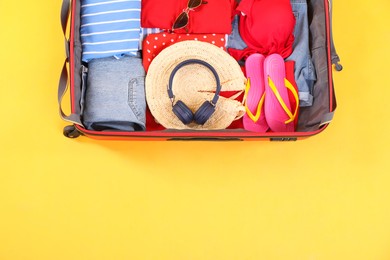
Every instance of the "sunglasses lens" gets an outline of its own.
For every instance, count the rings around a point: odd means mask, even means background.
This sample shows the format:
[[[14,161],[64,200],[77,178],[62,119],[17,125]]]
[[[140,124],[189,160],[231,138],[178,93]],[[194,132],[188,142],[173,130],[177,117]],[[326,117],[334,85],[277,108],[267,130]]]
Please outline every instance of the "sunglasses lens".
[[[173,29],[179,29],[184,27],[188,24],[188,20],[189,18],[187,13],[183,12],[178,16],[178,17],[175,22],[173,26]]]
[[[202,3],[202,0],[189,0],[188,4],[188,8],[192,9],[195,8],[199,7]]]

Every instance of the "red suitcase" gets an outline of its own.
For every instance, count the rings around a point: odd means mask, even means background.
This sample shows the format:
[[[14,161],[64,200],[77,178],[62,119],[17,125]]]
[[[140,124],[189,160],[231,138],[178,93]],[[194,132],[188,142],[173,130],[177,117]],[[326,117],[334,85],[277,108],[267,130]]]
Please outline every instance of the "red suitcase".
[[[333,117],[336,106],[336,102],[332,74],[332,69],[341,70],[340,60],[335,50],[332,36],[331,7],[332,1],[326,0],[307,0],[309,23],[310,50],[317,77],[313,89],[313,102],[312,106],[300,108],[298,121],[296,130],[291,132],[278,132],[270,131],[261,133],[248,131],[242,128],[233,128],[217,130],[190,130],[160,129],[141,131],[99,131],[87,129],[83,123],[82,116],[83,91],[87,79],[86,74],[87,70],[81,59],[82,51],[80,40],[80,0],[63,0],[61,12],[61,19],[62,27],[65,37],[66,57],[60,78],[58,92],[58,100],[62,119],[72,124],[64,127],[63,133],[66,137],[75,138],[81,135],[96,139],[146,140],[260,140],[283,141],[293,141],[306,138],[320,133],[328,126]],[[64,113],[61,105],[64,95],[68,93],[68,87],[71,101],[69,116]],[[69,37],[66,36],[69,30]]]

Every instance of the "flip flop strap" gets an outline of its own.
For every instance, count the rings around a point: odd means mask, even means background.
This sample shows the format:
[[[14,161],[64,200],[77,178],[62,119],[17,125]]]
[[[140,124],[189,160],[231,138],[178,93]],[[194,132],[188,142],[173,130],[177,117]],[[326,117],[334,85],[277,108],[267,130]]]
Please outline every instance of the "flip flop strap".
[[[259,119],[261,115],[261,109],[263,105],[265,98],[265,94],[264,92],[258,104],[256,111],[256,113],[254,116],[253,114],[250,110],[247,105],[247,97],[250,87],[250,78],[248,78],[245,90],[245,92],[243,100],[245,107],[246,112],[251,120],[256,123]]]
[[[286,86],[288,90],[290,90],[294,97],[296,102],[296,104],[294,112],[293,117],[289,123],[295,120],[296,117],[298,112],[299,104],[299,98],[298,94],[296,90],[292,84],[293,83],[289,82],[285,77],[284,81],[285,85]],[[286,123],[287,125],[287,120]]]
[[[287,124],[293,121],[294,121],[295,118],[297,114],[299,101],[298,95],[292,84],[285,78],[284,79],[285,87],[292,92],[297,103],[294,113],[295,114],[292,113],[283,100],[274,83],[270,77],[268,75],[268,79],[269,85],[286,114],[289,116],[289,119],[284,123]]]

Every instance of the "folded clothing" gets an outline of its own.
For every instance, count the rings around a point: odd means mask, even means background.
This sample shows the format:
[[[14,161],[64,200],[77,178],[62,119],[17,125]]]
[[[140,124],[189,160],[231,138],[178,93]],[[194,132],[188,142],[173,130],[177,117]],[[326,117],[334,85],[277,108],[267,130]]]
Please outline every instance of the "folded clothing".
[[[213,0],[207,2],[192,10],[188,10],[189,22],[185,29],[178,30],[177,32],[200,33],[216,33],[229,34],[231,31],[231,23],[233,10],[236,4],[234,0]],[[167,0],[163,1],[159,0],[142,0],[141,22],[141,26],[145,28],[158,28],[171,30],[176,19],[187,7],[188,0]]]
[[[292,9],[295,17],[296,17],[296,23],[295,27],[294,32],[295,39],[293,45],[293,53],[286,59],[295,61],[295,76],[299,89],[300,106],[303,107],[311,106],[313,102],[313,95],[312,97],[314,83],[316,79],[315,67],[313,65],[309,48],[309,32],[307,3],[306,0],[291,0]]]
[[[142,28],[141,26],[141,32],[140,36],[139,45],[140,50],[142,50],[142,47],[144,39],[148,36],[148,35],[162,32],[162,30],[158,28]]]
[[[143,68],[141,59],[136,57],[126,57],[118,59],[112,57],[96,59],[89,62],[87,85],[85,96],[85,107],[83,115],[83,121],[84,125],[87,129],[100,131],[105,130],[136,131],[145,130],[145,114],[146,110],[145,89],[145,72]]]
[[[212,44],[225,50],[226,40],[226,35],[222,34],[181,34],[162,32],[163,33],[151,34],[147,35],[143,42],[142,48],[143,58],[143,64],[146,71],[147,72],[150,64],[157,55],[164,49],[178,42],[189,40],[193,40],[211,43]]]
[[[233,49],[242,50],[248,47],[246,43],[245,43],[240,35],[239,30],[239,21],[240,17],[239,15],[235,15],[232,24],[232,30],[228,37],[227,49]]]
[[[82,61],[87,62],[93,59],[114,56],[119,57],[125,55],[136,56],[139,47],[140,31],[141,0],[125,1],[88,0],[82,0],[81,5],[81,19],[80,32],[82,47]]]

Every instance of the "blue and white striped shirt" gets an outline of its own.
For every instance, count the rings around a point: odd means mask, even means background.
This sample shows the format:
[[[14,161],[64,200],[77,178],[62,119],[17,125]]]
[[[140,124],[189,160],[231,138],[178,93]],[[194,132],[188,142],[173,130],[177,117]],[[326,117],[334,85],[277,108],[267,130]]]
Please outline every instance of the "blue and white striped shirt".
[[[82,0],[81,5],[81,20],[80,33],[83,52],[82,55],[82,60],[86,62],[96,58],[101,58],[113,56],[118,57],[125,55],[136,56],[139,49],[140,34],[141,30],[140,23],[141,0]]]

